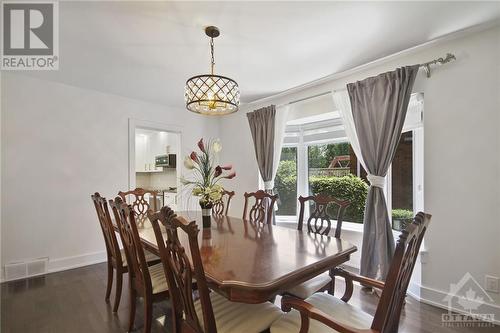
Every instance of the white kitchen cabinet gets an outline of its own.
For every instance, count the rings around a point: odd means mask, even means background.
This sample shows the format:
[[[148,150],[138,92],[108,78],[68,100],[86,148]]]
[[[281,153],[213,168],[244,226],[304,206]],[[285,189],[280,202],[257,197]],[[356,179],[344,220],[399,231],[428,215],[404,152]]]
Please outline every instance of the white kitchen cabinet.
[[[135,162],[136,172],[164,172],[163,167],[155,167],[155,160],[156,156],[167,154],[167,145],[170,149],[169,153],[175,153],[178,147],[177,140],[178,142],[177,135],[173,135],[166,132],[145,130],[140,129],[136,130],[135,139],[135,150],[136,160]]]
[[[145,135],[140,134],[136,134],[135,141],[135,168],[136,172],[147,172],[147,136]]]
[[[170,133],[168,133],[168,140],[167,144],[169,147],[169,153],[172,154],[179,154],[179,147],[178,138],[178,134]]]

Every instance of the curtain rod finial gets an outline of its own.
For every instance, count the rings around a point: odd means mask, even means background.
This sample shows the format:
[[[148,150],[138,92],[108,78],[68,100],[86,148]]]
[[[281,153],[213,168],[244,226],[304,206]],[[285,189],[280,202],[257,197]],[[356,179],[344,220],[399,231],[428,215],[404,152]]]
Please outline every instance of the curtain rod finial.
[[[456,59],[455,55],[451,53],[447,53],[445,57],[441,57],[437,59],[421,64],[420,67],[423,67],[426,73],[427,78],[431,78],[431,69],[430,65],[439,64],[441,65],[452,61]]]

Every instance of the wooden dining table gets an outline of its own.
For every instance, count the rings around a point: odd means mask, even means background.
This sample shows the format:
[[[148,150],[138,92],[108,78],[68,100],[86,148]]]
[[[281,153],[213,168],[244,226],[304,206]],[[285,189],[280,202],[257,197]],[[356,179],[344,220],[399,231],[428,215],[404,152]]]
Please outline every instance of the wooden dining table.
[[[185,211],[176,213],[190,221],[196,221],[200,228],[199,243],[203,266],[210,288],[232,301],[247,303],[262,303],[291,288],[349,260],[351,254],[357,250],[356,246],[338,238],[302,231],[292,228],[252,222],[235,217],[223,216],[212,216],[211,228],[201,228],[201,212]],[[155,254],[160,255],[152,227],[147,220],[138,230],[143,247]],[[181,242],[189,253],[187,236],[179,231]]]

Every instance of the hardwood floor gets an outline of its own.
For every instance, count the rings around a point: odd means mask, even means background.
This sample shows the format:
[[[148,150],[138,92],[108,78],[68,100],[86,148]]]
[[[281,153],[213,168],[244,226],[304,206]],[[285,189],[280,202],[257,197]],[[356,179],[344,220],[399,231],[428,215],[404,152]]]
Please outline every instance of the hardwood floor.
[[[1,285],[1,324],[0,329],[2,333],[84,333],[94,332],[99,333],[121,333],[126,332],[128,317],[129,300],[127,291],[128,282],[125,277],[122,301],[117,314],[112,314],[112,305],[104,303],[104,297],[106,286],[106,264],[98,264],[81,268],[25,280],[5,283]],[[434,333],[439,332],[488,333],[499,332],[499,327],[489,328],[447,328],[441,326],[441,315],[444,310],[420,303],[409,297],[401,319],[400,332],[415,333],[413,332]],[[350,303],[359,306],[367,312],[373,314],[378,300],[377,296],[356,288]],[[154,305],[154,318],[169,314],[170,309],[168,301]],[[142,307],[138,303],[136,323],[136,332],[141,332],[142,326]],[[170,331],[154,321],[152,333]],[[343,283],[337,283],[337,291],[339,296],[343,291]]]

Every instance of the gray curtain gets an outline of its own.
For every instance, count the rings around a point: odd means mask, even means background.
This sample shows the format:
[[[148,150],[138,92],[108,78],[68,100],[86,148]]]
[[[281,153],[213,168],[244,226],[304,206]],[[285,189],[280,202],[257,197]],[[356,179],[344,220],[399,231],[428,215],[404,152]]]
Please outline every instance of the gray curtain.
[[[275,135],[275,125],[276,109],[274,104],[270,106],[266,107],[247,113],[247,116],[254,144],[255,153],[257,162],[261,176],[264,182],[271,182],[273,175],[274,143]],[[272,189],[267,189],[268,191],[272,193]],[[273,224],[274,222],[274,215],[273,217]]]
[[[364,227],[360,273],[368,277],[385,279],[394,251],[395,246],[389,219],[384,191],[385,178],[394,157],[401,134],[413,86],[419,66],[415,65],[402,68],[347,85],[356,132],[359,142],[362,157],[366,165],[370,187],[367,198],[364,219]]]

